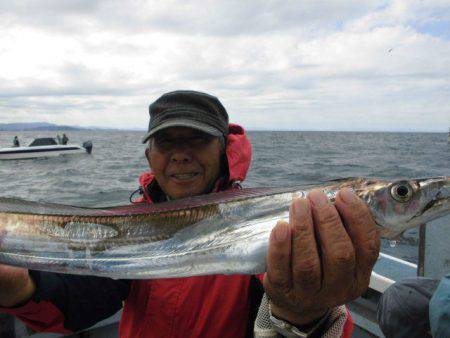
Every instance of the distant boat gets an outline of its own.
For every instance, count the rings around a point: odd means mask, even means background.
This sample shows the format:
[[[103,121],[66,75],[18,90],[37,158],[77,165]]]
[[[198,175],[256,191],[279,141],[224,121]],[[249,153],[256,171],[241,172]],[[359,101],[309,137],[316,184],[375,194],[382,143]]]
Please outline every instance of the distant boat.
[[[69,144],[64,145],[62,144],[58,144],[54,138],[36,138],[29,146],[0,148],[0,160],[26,159],[48,157],[55,157],[60,155],[77,154],[85,153],[90,154],[92,151],[93,146],[91,141],[84,142],[83,145]]]

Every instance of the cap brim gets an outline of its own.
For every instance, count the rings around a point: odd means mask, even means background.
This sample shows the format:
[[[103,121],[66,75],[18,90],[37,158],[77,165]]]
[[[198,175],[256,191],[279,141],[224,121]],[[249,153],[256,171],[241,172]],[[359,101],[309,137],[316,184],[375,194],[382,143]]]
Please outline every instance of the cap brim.
[[[142,143],[146,143],[149,138],[157,132],[167,128],[176,127],[186,127],[194,129],[199,130],[208,134],[218,137],[223,135],[221,131],[207,124],[198,121],[183,119],[173,119],[166,121],[156,127],[151,129],[144,137],[142,140]]]

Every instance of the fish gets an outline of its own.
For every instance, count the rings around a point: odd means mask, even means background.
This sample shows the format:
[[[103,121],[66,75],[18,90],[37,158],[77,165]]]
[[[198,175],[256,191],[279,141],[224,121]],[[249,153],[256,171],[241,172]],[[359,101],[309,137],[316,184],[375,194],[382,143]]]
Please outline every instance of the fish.
[[[345,187],[351,189],[367,204],[382,238],[395,238],[410,228],[415,227],[450,213],[450,176],[433,178],[405,179],[392,181],[367,178],[348,178],[290,188],[255,188],[235,189],[155,204],[142,203],[102,208],[88,208],[59,204],[0,197],[0,263],[24,268],[54,272],[108,277],[116,279],[145,279],[183,277],[214,274],[258,274],[266,271],[266,258],[270,233],[278,221],[288,219],[290,205],[293,199],[306,196],[313,189],[321,189],[333,203],[338,191]]]

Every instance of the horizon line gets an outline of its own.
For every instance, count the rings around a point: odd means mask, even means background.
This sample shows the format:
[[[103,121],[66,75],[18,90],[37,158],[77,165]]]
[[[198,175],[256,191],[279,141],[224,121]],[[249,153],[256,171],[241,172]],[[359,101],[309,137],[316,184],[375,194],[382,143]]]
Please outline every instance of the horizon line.
[[[251,128],[244,127],[245,131],[256,132],[262,132],[266,131],[275,132],[376,132],[388,132],[411,133],[445,133],[450,132],[450,130],[441,130],[431,129],[425,130],[403,129],[332,129],[297,129],[277,128],[273,129],[265,128]],[[89,126],[85,126],[87,127],[73,125],[57,124],[49,122],[9,122],[5,123],[0,123],[0,125],[19,124],[49,124],[55,127],[59,127],[63,128],[67,127],[72,128],[77,128],[81,130],[100,130],[111,131],[115,130],[120,131],[133,131],[146,132],[148,129],[140,128],[123,128],[111,127]],[[38,129],[36,130],[3,130],[6,131],[45,131],[45,129]],[[49,129],[49,131],[55,131],[50,129]]]

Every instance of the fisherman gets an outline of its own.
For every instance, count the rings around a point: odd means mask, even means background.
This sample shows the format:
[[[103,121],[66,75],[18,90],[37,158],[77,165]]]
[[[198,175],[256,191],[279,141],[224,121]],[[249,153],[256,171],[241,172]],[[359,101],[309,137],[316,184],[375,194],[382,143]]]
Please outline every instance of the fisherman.
[[[19,136],[15,136],[13,140],[13,143],[14,147],[20,147],[20,143],[18,137]]]
[[[344,305],[367,290],[372,268],[378,256],[380,241],[375,225],[367,206],[347,188],[338,193],[333,205],[321,191],[312,191],[307,198],[296,199],[291,206],[289,222],[280,221],[271,233],[267,261],[267,272],[263,275],[215,275],[153,280],[118,280],[89,276],[78,276],[26,270],[5,266],[0,269],[0,311],[14,314],[35,330],[41,331],[70,333],[85,329],[110,316],[123,307],[119,331],[120,337],[247,337],[257,336],[275,337],[277,332],[284,336],[295,337],[350,337],[353,323]],[[251,146],[243,128],[235,124],[229,124],[227,112],[218,99],[208,94],[192,91],[176,91],[165,94],[149,106],[150,120],[148,132],[142,141],[147,144],[145,154],[151,169],[140,177],[140,197],[134,203],[157,203],[229,189],[239,189],[246,176],[250,164]]]
[[[66,134],[64,132],[62,136],[61,143],[63,145],[67,145],[67,144],[69,140]]]

